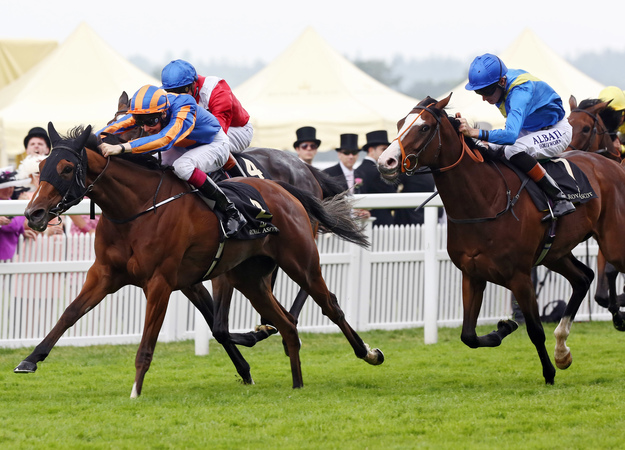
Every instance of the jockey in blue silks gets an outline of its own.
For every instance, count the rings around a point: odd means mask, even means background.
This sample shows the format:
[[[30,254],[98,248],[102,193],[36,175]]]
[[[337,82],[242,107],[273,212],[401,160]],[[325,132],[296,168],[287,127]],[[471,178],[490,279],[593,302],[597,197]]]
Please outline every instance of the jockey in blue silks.
[[[178,177],[188,182],[207,198],[215,201],[215,208],[224,213],[226,218],[223,224],[225,235],[229,237],[237,233],[246,221],[231,201],[207,174],[221,168],[229,158],[228,139],[216,118],[206,110],[198,107],[194,98],[188,95],[169,94],[162,89],[151,85],[146,85],[139,89],[132,98],[130,108],[125,116],[97,132],[97,135],[104,133],[120,134],[137,127],[142,127],[148,135],[135,139],[123,144],[113,145],[102,143],[99,147],[105,157],[126,152],[143,153],[158,151],[162,152],[163,163],[173,166],[174,172]]]
[[[489,143],[489,147],[496,149],[503,149],[504,156],[513,164],[528,175],[545,193],[553,202],[553,214],[555,218],[574,212],[575,208],[557,184],[537,161],[555,157],[565,151],[572,138],[572,128],[565,117],[565,113],[560,96],[546,83],[523,70],[508,69],[499,57],[487,53],[474,59],[469,69],[469,81],[464,88],[475,92],[485,101],[497,106],[506,120],[504,129],[492,130],[482,130],[470,127],[465,119],[458,116],[460,123],[460,131],[465,135]]]

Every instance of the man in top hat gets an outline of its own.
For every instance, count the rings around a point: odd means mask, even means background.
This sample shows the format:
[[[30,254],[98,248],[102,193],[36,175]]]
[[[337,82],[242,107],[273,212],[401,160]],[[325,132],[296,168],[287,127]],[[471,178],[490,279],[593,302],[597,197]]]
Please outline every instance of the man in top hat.
[[[362,180],[357,192],[362,194],[379,193],[394,193],[397,191],[396,186],[386,183],[381,177],[377,167],[377,160],[390,143],[389,143],[386,130],[377,130],[366,134],[367,143],[361,148],[366,155],[361,165],[354,171],[356,180]],[[394,218],[392,209],[376,209],[371,211],[371,216],[377,218],[372,226],[389,225],[394,224]]]
[[[24,144],[25,152],[16,157],[16,166],[19,166],[22,160],[26,158],[29,155],[43,155],[45,156],[49,154],[51,149],[51,143],[48,135],[45,129],[41,127],[33,127],[28,133],[24,139]]]
[[[293,144],[294,149],[295,149],[300,159],[308,164],[312,164],[312,162],[317,153],[321,141],[316,138],[316,129],[311,126],[305,126],[296,130],[296,135],[297,139]]]
[[[339,161],[339,163],[324,170],[329,175],[337,178],[343,185],[345,190],[350,189],[351,192],[354,193],[355,178],[354,173],[354,166],[358,159],[358,155],[360,151],[358,147],[358,134],[342,134],[340,137],[340,146],[336,149]]]

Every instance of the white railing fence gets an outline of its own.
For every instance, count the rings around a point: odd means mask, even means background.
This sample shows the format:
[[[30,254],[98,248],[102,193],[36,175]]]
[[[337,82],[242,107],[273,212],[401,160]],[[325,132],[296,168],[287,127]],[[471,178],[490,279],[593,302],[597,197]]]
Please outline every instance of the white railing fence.
[[[446,225],[439,223],[436,208],[426,207],[425,225],[400,226],[367,228],[372,244],[370,251],[342,241],[331,235],[322,235],[318,239],[323,275],[331,291],[335,293],[349,321],[356,330],[394,329],[424,326],[425,343],[436,343],[438,326],[456,326],[462,323],[461,274],[450,261],[446,251]],[[0,347],[19,347],[36,345],[50,330],[64,310],[80,291],[87,272],[93,261],[93,235],[46,236],[32,240],[20,239],[18,253],[12,261],[0,262]],[[79,345],[133,343],[139,342],[143,328],[146,302],[142,290],[131,285],[108,296],[64,335],[58,345]],[[168,341],[196,338],[196,352],[207,352],[207,328],[201,318],[198,322],[195,310],[179,291],[172,295],[159,341]],[[503,288],[489,284],[486,290],[479,323],[494,323],[511,314],[510,292]],[[369,208],[390,207],[414,207],[426,199],[430,194],[378,194],[358,197],[357,207]],[[259,317],[246,299],[236,292],[231,311],[230,328],[234,331],[248,331],[259,323]],[[339,329],[322,315],[319,307],[309,298],[298,320],[300,331],[335,332]],[[546,279],[539,297],[540,308],[553,299],[569,299],[571,288],[563,277],[552,272]],[[288,309],[299,288],[280,272],[275,289],[276,296]],[[594,303],[590,294],[580,309],[577,320],[609,320],[611,315]],[[592,240],[575,248],[575,255],[595,270],[598,246]],[[23,213],[26,202],[0,201],[0,215],[15,215]],[[73,214],[86,214],[89,208],[86,201],[71,210]],[[542,266],[537,273],[541,281],[548,272]],[[429,206],[441,205],[438,197]],[[206,282],[207,289],[211,290],[210,282]]]

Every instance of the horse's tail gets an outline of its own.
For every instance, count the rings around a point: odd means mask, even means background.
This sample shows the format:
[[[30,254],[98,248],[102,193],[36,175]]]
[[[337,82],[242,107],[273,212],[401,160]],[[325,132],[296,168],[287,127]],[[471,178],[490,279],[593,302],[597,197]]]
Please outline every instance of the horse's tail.
[[[297,199],[303,205],[307,212],[311,221],[319,224],[319,231],[322,233],[332,233],[348,241],[356,244],[364,248],[369,248],[369,241],[364,232],[365,225],[359,224],[352,214],[353,206],[353,202],[346,192],[325,199],[321,201],[311,194],[285,182],[279,181],[275,181],[279,184]]]
[[[320,186],[322,190],[322,195],[324,199],[343,193],[345,187],[340,183],[336,177],[333,177],[311,165],[307,164],[308,168]]]

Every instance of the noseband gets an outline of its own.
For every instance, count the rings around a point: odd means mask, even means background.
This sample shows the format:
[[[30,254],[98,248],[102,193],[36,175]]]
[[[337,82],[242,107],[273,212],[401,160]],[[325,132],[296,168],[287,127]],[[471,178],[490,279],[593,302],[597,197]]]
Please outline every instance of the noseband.
[[[438,158],[442,146],[442,142],[440,130],[441,124],[440,118],[433,110],[429,108],[432,104],[425,106],[416,106],[414,109],[422,110],[407,129],[396,138],[401,149],[402,161],[401,170],[410,176],[415,173],[419,155],[427,148],[437,134],[439,142],[436,150],[435,159]],[[423,146],[415,153],[407,155],[406,154],[401,138],[412,126],[421,115],[425,111],[429,112],[436,120],[436,125],[434,129]],[[449,166],[441,168],[432,169],[428,172],[423,172],[419,171],[418,174],[424,173],[444,172],[456,167],[462,160],[466,153],[476,162],[484,162],[482,154],[478,151],[474,151],[469,148],[462,134],[458,132],[462,147],[462,151],[460,156],[456,162]]]

